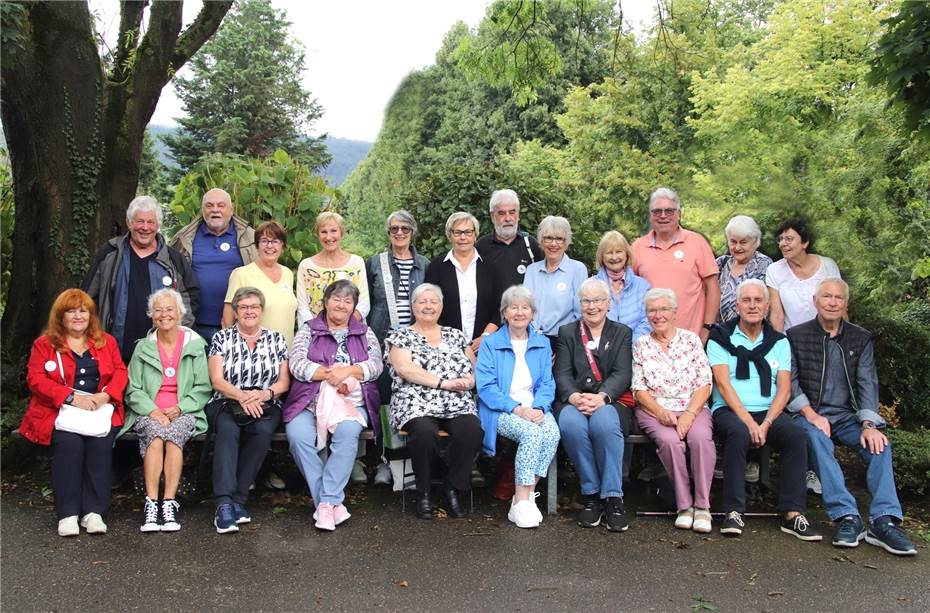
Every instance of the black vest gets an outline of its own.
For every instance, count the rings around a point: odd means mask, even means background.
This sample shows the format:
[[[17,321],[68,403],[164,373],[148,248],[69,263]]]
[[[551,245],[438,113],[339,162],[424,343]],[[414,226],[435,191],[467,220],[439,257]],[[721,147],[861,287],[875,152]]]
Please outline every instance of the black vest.
[[[797,368],[799,385],[815,410],[819,409],[826,371],[826,345],[830,338],[829,334],[820,326],[819,321],[816,317],[809,321],[791,328],[786,332],[791,345],[792,359]],[[855,380],[860,357],[864,349],[871,342],[872,334],[860,326],[842,321],[839,333],[834,339],[842,350],[850,396],[856,410],[858,409]]]

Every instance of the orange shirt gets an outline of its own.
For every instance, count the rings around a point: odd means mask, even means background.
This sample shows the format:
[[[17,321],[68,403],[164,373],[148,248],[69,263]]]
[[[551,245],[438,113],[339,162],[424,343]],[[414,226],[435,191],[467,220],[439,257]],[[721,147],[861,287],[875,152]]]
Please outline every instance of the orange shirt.
[[[670,246],[664,248],[655,245],[655,232],[651,231],[646,235],[637,239],[632,245],[633,268],[635,273],[645,278],[655,288],[668,288],[675,292],[678,304],[677,315],[677,326],[699,334],[704,324],[705,298],[703,281],[706,277],[718,275],[719,270],[709,243],[699,234],[680,227],[678,233]]]

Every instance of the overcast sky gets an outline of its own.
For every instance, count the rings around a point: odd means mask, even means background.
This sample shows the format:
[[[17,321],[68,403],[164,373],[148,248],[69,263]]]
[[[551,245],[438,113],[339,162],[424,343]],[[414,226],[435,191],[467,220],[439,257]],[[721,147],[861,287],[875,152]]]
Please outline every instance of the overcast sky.
[[[474,28],[484,15],[488,0],[272,0],[273,6],[286,10],[293,35],[303,43],[306,53],[305,85],[322,106],[325,112],[315,125],[315,134],[328,133],[332,136],[374,141],[380,128],[385,106],[401,81],[409,72],[432,64],[445,35],[456,21],[461,20]],[[171,83],[164,90],[151,122],[158,124],[175,124],[174,118],[184,114]],[[91,8],[98,13],[109,40],[115,38],[118,27],[118,3],[114,0],[91,0]],[[624,0],[623,7],[628,18],[648,16],[655,0]],[[194,19],[202,3],[192,0],[185,1],[185,24]]]

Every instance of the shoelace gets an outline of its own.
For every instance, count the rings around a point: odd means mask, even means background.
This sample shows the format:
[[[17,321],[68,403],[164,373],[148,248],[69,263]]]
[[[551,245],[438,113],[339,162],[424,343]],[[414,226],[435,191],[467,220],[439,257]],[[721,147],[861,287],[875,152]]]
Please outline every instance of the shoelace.
[[[740,512],[732,511],[728,514],[727,519],[731,519],[735,521],[742,529],[745,525],[741,517]]]
[[[175,501],[164,501],[162,507],[162,512],[163,518],[165,522],[175,522],[175,513],[177,509],[180,505]]]
[[[810,524],[803,515],[796,516],[794,521],[796,529],[801,532],[806,532]]]
[[[150,500],[146,500],[145,505],[145,524],[153,523],[157,523],[158,517],[158,507],[156,502]]]

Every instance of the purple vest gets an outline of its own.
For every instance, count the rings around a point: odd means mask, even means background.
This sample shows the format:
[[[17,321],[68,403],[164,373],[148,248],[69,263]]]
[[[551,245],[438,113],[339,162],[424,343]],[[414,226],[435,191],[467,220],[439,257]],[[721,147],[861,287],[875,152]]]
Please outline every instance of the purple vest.
[[[337,341],[330,332],[325,320],[325,312],[321,312],[318,316],[307,322],[311,330],[311,338],[306,358],[316,363],[328,366],[333,365],[338,347]],[[288,423],[302,411],[315,402],[321,385],[321,381],[305,382],[294,379],[282,411],[283,423]],[[368,351],[367,326],[352,317],[349,322],[346,347],[353,364],[369,360]],[[361,382],[361,387],[369,423],[374,431],[376,441],[380,441],[380,396],[376,382]]]

